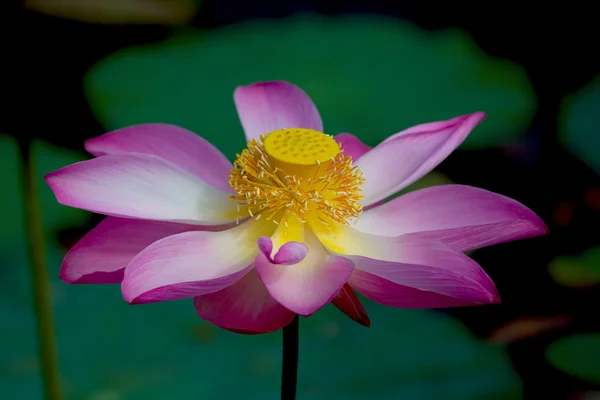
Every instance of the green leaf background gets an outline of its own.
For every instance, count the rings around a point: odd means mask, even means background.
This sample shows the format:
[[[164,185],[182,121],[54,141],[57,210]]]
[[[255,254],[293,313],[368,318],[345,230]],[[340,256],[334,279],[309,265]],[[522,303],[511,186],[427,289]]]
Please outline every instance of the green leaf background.
[[[600,75],[594,81],[579,91],[566,98],[563,102],[560,116],[561,126],[560,137],[562,142],[570,151],[598,173],[600,172]]]
[[[368,144],[375,145],[393,133],[420,123],[442,120],[477,111],[488,112],[488,120],[475,130],[463,145],[466,150],[498,145],[518,139],[526,130],[536,109],[534,92],[522,68],[505,60],[491,58],[481,51],[465,32],[458,30],[426,32],[409,23],[381,17],[348,16],[333,18],[304,15],[281,20],[248,22],[209,32],[188,30],[177,33],[164,42],[124,49],[97,64],[86,77],[87,94],[93,109],[108,130],[145,122],[167,122],[185,127],[216,143],[230,159],[245,145],[232,97],[235,86],[268,80],[287,80],[300,86],[313,98],[321,113],[328,133],[352,132]]]
[[[546,355],[549,362],[557,368],[573,376],[596,384],[600,384],[600,334],[596,333],[590,333],[588,334],[580,334],[568,336],[553,343],[546,349]]]

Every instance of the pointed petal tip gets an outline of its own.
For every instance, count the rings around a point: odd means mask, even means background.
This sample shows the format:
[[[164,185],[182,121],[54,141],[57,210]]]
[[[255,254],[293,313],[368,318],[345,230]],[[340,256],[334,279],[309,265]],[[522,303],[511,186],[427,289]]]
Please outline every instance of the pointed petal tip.
[[[56,190],[56,187],[58,183],[57,180],[59,178],[61,171],[65,168],[61,168],[59,169],[45,174],[43,178],[46,183],[52,190],[54,194],[58,201],[58,194]]]
[[[136,301],[136,297],[131,294],[127,286],[122,284],[121,286],[121,290],[122,296],[124,301],[130,304],[138,304]]]
[[[495,290],[492,296],[492,300],[491,304],[502,304],[502,300],[500,295],[498,291],[496,290]]]
[[[487,118],[487,114],[486,113],[481,111],[478,111],[469,115],[478,121],[476,122],[479,123],[480,123]]]
[[[366,327],[370,327],[371,323],[366,311],[360,301],[360,300],[350,285],[347,282],[338,293],[336,297],[332,300],[332,304],[336,307],[352,320],[361,325]]]
[[[360,312],[360,316],[359,320],[355,321],[357,322],[361,325],[367,327],[365,328],[369,328],[371,327],[371,323],[370,319],[367,314],[361,313]]]
[[[68,284],[71,284],[76,282],[76,279],[74,279],[71,277],[69,275],[65,270],[64,265],[60,270],[58,276],[62,281]]]

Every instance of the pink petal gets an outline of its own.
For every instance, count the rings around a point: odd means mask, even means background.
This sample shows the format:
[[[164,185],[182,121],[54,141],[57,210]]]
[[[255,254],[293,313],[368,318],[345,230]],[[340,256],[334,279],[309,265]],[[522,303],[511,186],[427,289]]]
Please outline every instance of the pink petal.
[[[238,86],[234,93],[234,99],[240,119],[248,141],[252,139],[259,139],[260,135],[286,128],[305,128],[323,132],[323,125],[318,110],[308,95],[303,91],[291,83],[280,81],[273,81],[252,84],[248,86]]]
[[[174,125],[156,123],[137,125],[123,128],[86,141],[85,149],[96,157],[105,155],[135,153],[151,154],[166,160],[193,174],[210,185],[226,191],[232,191],[228,184],[228,175],[233,166],[221,152],[206,140],[190,131]]]
[[[133,258],[126,268],[122,285],[123,298],[130,303],[146,303],[171,300],[202,295],[219,291],[231,285],[240,279],[253,268],[252,262],[258,251],[255,240],[258,225],[252,222],[247,222],[228,230],[217,232],[187,232],[165,238],[154,243]]]
[[[165,237],[183,232],[195,230],[204,230],[211,231],[224,229],[228,226],[203,226],[110,217],[106,218],[90,231],[66,254],[60,270],[60,278],[67,283],[90,284],[100,284],[121,283],[125,268],[132,258],[149,245]]]
[[[477,263],[462,253],[442,243],[406,235],[394,238],[374,237],[370,240],[379,242],[372,246],[374,252],[381,251],[381,256],[367,253],[370,257],[358,255],[348,257],[355,262],[356,269],[347,282],[359,292],[377,302],[396,307],[443,307],[495,303],[500,301],[497,291],[493,282]]]
[[[364,212],[355,225],[356,229],[376,235],[397,236],[409,233],[419,237],[443,241],[461,252],[508,241],[522,239],[544,234],[549,231],[543,221],[531,210],[517,201],[501,195],[478,188],[461,185],[443,185],[418,190],[396,198],[380,206]]]
[[[60,278],[68,283],[121,283],[125,267],[133,257],[154,242],[168,236],[197,228],[197,226],[163,222],[107,217],[84,236],[66,255],[60,270]]]
[[[71,165],[46,175],[45,179],[54,192],[58,201],[62,204],[95,212],[115,216],[206,225],[221,225],[235,220],[236,210],[235,205],[227,198],[228,194],[207,184],[196,177],[167,161],[152,155],[130,153],[126,155],[109,155]]]
[[[364,144],[360,139],[353,135],[349,133],[342,133],[335,136],[335,140],[339,143],[341,148],[344,152],[344,155],[352,157],[354,163],[360,158],[360,157],[372,149],[370,146]]]
[[[309,250],[304,259],[294,265],[278,264],[274,262],[282,251],[285,252],[287,243],[283,245],[272,261],[263,253],[259,254],[255,260],[257,272],[274,299],[290,310],[301,315],[310,315],[329,303],[337,294],[347,280],[354,268],[353,262],[345,258],[329,255],[315,239],[306,235],[306,243]],[[283,260],[290,257],[282,256]]]
[[[386,140],[361,157],[356,163],[362,171],[366,180],[363,189],[364,200],[363,205],[367,206],[385,198],[408,186],[419,179],[434,168],[450,154],[454,149],[460,145],[476,125],[480,123],[485,117],[484,113],[479,112],[459,117],[447,121],[437,122],[420,125],[399,133]]]
[[[363,295],[368,298],[378,303],[388,306],[400,308],[443,308],[481,305],[479,303],[443,295],[430,291],[424,291],[407,286],[395,283],[388,279],[377,276],[368,272],[356,269],[349,279],[349,284]]]
[[[237,332],[250,333],[263,333],[275,331],[289,324],[295,315],[272,298],[265,286],[259,278],[257,273],[253,270],[231,286],[217,292],[195,297],[194,302],[198,315],[202,318],[221,327]]]
[[[359,299],[347,282],[332,301],[332,304],[354,321],[366,327],[370,327],[371,323],[367,314]]]

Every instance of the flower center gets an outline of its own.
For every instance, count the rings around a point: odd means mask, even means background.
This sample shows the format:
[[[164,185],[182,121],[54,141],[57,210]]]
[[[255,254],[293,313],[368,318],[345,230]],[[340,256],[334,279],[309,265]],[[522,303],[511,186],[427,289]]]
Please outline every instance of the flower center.
[[[233,197],[238,203],[239,217],[265,218],[279,224],[285,217],[294,216],[302,223],[312,220],[318,220],[326,225],[333,221],[348,224],[362,212],[360,201],[363,197],[361,189],[364,179],[359,168],[352,165],[351,157],[345,157],[333,137],[313,130],[292,128],[280,130],[261,136],[260,140],[251,140],[248,144],[248,148],[238,155],[229,176],[229,185],[238,193]]]

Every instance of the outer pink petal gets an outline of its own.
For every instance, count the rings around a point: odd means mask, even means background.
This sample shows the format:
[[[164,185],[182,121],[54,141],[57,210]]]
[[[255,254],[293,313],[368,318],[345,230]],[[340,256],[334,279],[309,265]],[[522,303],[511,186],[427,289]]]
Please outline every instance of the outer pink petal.
[[[351,156],[355,163],[360,157],[372,149],[370,146],[364,144],[360,139],[353,135],[349,133],[342,133],[335,136],[335,140],[340,144],[341,148],[344,152],[344,156]]]
[[[197,230],[221,230],[228,226],[212,226],[208,227],[164,222],[107,217],[89,232],[66,254],[60,270],[60,278],[68,283],[89,284],[100,284],[121,283],[125,268],[132,258],[149,245],[165,237],[183,232]]]
[[[294,312],[305,316],[314,313],[332,300],[346,282],[354,268],[353,262],[345,258],[327,254],[317,240],[308,239],[307,244],[309,251],[305,258],[295,264],[276,264],[278,257],[291,243],[284,244],[272,260],[266,255],[262,253],[257,256],[255,261],[257,272],[273,298],[287,308]],[[290,258],[282,256],[281,258],[286,260]]]
[[[461,144],[475,126],[481,122],[485,117],[484,113],[480,112],[459,117],[450,120],[420,125],[409,129],[409,133],[403,132],[397,134],[383,142],[361,157],[355,164],[361,168],[366,180],[363,189],[364,200],[363,205],[367,206],[385,198],[395,193],[416,181],[434,168],[450,154],[457,146]]]
[[[357,277],[365,276],[359,270],[389,281],[394,284],[409,287],[424,292],[430,292],[475,304],[499,302],[499,298],[494,284],[477,263],[462,253],[441,242],[406,235],[395,237],[376,236],[359,231],[350,227],[343,229],[321,230],[315,232],[324,245],[337,253],[345,256],[355,262],[356,270],[348,281],[356,290],[368,297],[373,295],[373,290],[380,290],[367,284],[363,285]],[[403,292],[390,291],[395,285],[382,285],[381,290],[388,297],[398,295],[397,301],[405,301]]]
[[[227,185],[228,175],[233,166],[220,151],[206,140],[186,129],[173,125],[156,123],[137,125],[120,129],[86,141],[85,146],[86,150],[95,156],[99,156],[115,154],[140,153],[155,155],[168,161],[195,175],[211,185],[226,191],[233,190]]]
[[[275,331],[285,326],[291,322],[295,315],[272,298],[265,286],[259,278],[257,273],[253,270],[231,286],[217,292],[195,297],[194,302],[198,315],[202,318],[221,327],[235,331],[241,331],[255,333],[263,333]]]
[[[198,296],[219,291],[231,285],[240,279],[253,268],[252,262],[258,251],[254,239],[253,223],[246,222],[232,229],[219,232],[187,232],[165,238],[154,243],[133,258],[126,268],[122,285],[123,298],[130,303],[149,303]]]
[[[373,253],[380,252],[381,256],[367,252],[365,256],[358,255],[349,257],[356,265],[356,271],[349,280],[350,285],[365,296],[385,304],[406,307],[431,307],[434,303],[438,307],[459,305],[495,303],[499,302],[499,297],[493,282],[477,263],[462,253],[442,243],[405,235],[396,238],[372,237],[370,240],[379,242],[372,245]],[[431,292],[431,296],[424,292]]]
[[[236,209],[233,203],[227,199],[228,194],[207,184],[188,172],[167,161],[152,155],[130,153],[126,155],[109,155],[77,163],[46,175],[45,179],[54,192],[58,201],[62,204],[104,214],[115,216],[208,225],[221,225],[235,220]]]
[[[366,311],[358,298],[348,283],[346,283],[332,301],[332,304],[354,321],[366,327],[370,327],[371,323]]]
[[[366,297],[378,303],[392,307],[405,308],[442,308],[468,306],[473,306],[481,304],[476,302],[443,295],[430,291],[425,291],[396,283],[388,279],[372,274],[368,272],[356,269],[349,279],[349,284]]]
[[[240,119],[248,141],[252,139],[259,139],[260,135],[286,128],[305,128],[323,132],[322,120],[316,107],[308,95],[298,87],[290,83],[281,81],[272,81],[237,87],[234,93],[234,99]]]
[[[478,188],[461,185],[444,185],[418,190],[396,198],[380,206],[364,212],[355,225],[357,229],[372,234],[388,236],[397,236],[410,233],[420,237],[443,241],[458,250],[465,251],[508,241],[522,239],[544,234],[549,231],[543,221],[531,210],[517,201],[501,195]]]

